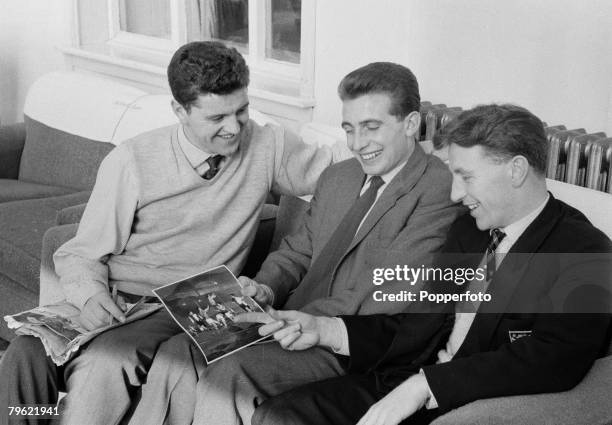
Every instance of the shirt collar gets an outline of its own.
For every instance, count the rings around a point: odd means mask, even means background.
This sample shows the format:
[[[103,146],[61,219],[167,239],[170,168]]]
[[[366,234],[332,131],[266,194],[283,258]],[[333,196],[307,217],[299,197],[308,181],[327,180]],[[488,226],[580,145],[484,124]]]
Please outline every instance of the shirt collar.
[[[212,154],[202,150],[191,143],[188,139],[184,132],[183,125],[178,130],[178,139],[179,145],[191,166],[195,169],[204,163]]]
[[[381,193],[383,188],[385,188],[390,182],[400,171],[407,162],[407,160],[402,162],[395,167],[391,170],[384,174],[379,176],[383,179],[384,183],[379,189],[378,193]],[[372,176],[373,175],[367,175],[366,182],[369,182]]]
[[[530,213],[518,220],[503,228],[500,228],[506,235],[502,241],[506,245],[508,245],[508,248],[515,242],[542,211],[549,199],[550,195],[547,193],[546,197],[542,203],[534,210]]]

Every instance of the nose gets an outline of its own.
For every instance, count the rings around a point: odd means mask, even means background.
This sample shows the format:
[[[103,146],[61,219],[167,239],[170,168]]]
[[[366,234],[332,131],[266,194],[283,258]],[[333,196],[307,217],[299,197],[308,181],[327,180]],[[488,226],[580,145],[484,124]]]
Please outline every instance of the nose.
[[[236,134],[240,131],[241,125],[241,124],[236,115],[229,115],[226,119],[224,123],[224,130],[228,133]]]
[[[461,178],[457,177],[458,176],[453,175],[451,191],[451,200],[456,203],[461,201],[465,196],[466,194],[463,182],[462,182]]]
[[[347,143],[350,150],[358,152],[364,148],[368,143],[365,136],[359,131],[355,131],[347,136]]]

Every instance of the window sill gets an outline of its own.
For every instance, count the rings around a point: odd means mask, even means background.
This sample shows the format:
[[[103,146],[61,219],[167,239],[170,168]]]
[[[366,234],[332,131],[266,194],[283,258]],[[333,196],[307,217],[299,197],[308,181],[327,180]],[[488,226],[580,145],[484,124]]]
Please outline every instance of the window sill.
[[[168,93],[169,89],[166,77],[166,67],[172,52],[140,50],[123,48],[106,44],[100,44],[77,47],[67,46],[60,46],[59,50],[64,54],[69,67],[75,70],[81,70],[98,73],[128,83],[151,93]],[[261,72],[251,67],[251,84],[249,88],[249,96],[253,107],[276,118],[296,131],[302,123],[311,122],[312,116],[312,111],[315,105],[314,99],[305,97],[299,95],[299,82],[285,77],[276,76]]]

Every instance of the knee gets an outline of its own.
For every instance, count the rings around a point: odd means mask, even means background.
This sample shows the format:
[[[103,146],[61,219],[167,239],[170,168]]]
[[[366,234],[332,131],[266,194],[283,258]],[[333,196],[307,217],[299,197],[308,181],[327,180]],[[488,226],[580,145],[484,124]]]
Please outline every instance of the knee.
[[[154,357],[154,366],[169,369],[183,368],[187,366],[191,366],[193,362],[191,352],[191,341],[187,335],[182,334],[174,336],[160,345]]]
[[[229,356],[219,361],[209,365],[204,369],[199,379],[205,382],[217,381],[230,383],[236,381],[236,378],[244,374],[244,363],[240,358],[239,353],[234,353],[234,355]]]
[[[35,368],[36,365],[47,365],[47,357],[44,347],[38,338],[31,336],[19,336],[13,339],[2,358],[2,363],[6,365],[10,368],[18,368],[22,366],[29,368]]]
[[[79,353],[79,362],[86,364],[100,364],[112,368],[121,367],[128,365],[139,364],[141,361],[138,351],[137,339],[131,338],[123,334],[110,331],[97,336]]]

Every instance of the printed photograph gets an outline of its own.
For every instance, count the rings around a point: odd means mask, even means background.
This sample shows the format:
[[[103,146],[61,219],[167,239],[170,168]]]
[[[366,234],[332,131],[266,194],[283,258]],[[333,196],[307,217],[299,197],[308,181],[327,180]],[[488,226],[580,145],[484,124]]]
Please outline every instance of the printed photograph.
[[[256,311],[263,311],[259,305],[250,297],[242,296],[239,282],[227,267],[221,266],[205,272],[154,290],[157,295],[174,319],[192,339],[200,349],[208,364],[263,339],[258,333],[259,324],[235,323],[234,319],[238,314]]]

